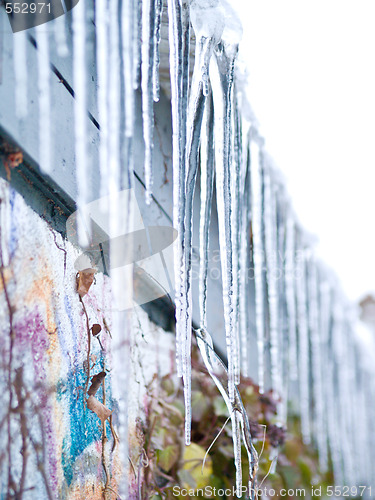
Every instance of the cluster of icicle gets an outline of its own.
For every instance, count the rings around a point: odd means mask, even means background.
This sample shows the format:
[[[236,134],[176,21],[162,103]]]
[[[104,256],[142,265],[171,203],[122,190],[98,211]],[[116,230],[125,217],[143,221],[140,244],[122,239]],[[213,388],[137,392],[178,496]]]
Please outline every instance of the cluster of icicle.
[[[364,367],[364,360],[356,330],[356,311],[343,295],[336,277],[315,257],[310,236],[306,235],[298,223],[285,191],[283,183],[263,147],[263,142],[253,130],[249,138],[251,181],[251,220],[253,243],[252,252],[255,280],[256,325],[258,344],[259,389],[270,386],[280,399],[279,409],[280,423],[287,425],[287,404],[300,414],[303,441],[307,444],[312,443],[318,451],[321,471],[327,471],[331,458],[336,484],[370,484],[374,477],[369,463],[373,460],[373,440],[368,439],[371,434],[369,423],[375,412],[365,400],[373,393],[371,377]],[[362,454],[355,454],[359,447]]]
[[[322,471],[332,459],[336,484],[358,484],[371,479],[375,445],[370,427],[375,411],[370,409],[374,391],[361,364],[351,313],[334,279],[314,258],[304,234],[298,225],[282,183],[266,154],[255,127],[246,123],[242,116],[236,87],[235,64],[241,33],[240,23],[226,0],[168,0],[171,100],[173,135],[173,223],[178,232],[175,256],[175,294],[177,329],[176,349],[178,373],[183,377],[186,408],[185,443],[190,444],[191,410],[192,260],[193,200],[198,170],[201,181],[199,306],[200,324],[197,339],[203,358],[228,407],[232,421],[238,493],[241,497],[241,442],[246,446],[252,466],[249,480],[253,485],[257,458],[236,388],[241,374],[248,375],[250,354],[257,349],[260,390],[271,387],[280,401],[280,424],[286,424],[288,402],[299,407],[304,442],[317,445]],[[75,95],[75,147],[77,163],[78,206],[83,207],[87,201],[88,166],[86,137],[87,109],[86,78],[88,31],[95,29],[98,86],[97,101],[100,141],[101,196],[110,196],[112,203],[108,208],[115,230],[127,223],[118,215],[132,211],[130,206],[124,211],[117,206],[115,193],[122,187],[133,187],[132,143],[134,132],[134,91],[140,86],[145,150],[145,183],[147,204],[152,201],[153,102],[159,99],[158,67],[162,0],[95,0],[95,6],[87,0],[81,0],[73,10],[73,80]],[[216,377],[217,365],[206,321],[209,228],[214,186],[216,191],[222,273],[223,299],[228,366],[227,386]],[[50,160],[49,134],[50,112],[48,32],[37,28],[41,167],[48,172]],[[16,105],[20,118],[25,111],[26,77],[15,64]],[[68,54],[63,18],[55,21],[55,37],[62,55]],[[25,34],[15,35],[15,61],[25,61]],[[191,25],[195,35],[195,61],[191,83],[189,68]],[[256,328],[257,346],[250,345],[250,328]],[[118,374],[121,386],[126,387],[126,374]],[[94,7],[95,25],[89,19]],[[126,407],[121,408],[125,427]],[[120,339],[122,325],[117,324]],[[123,284],[117,283],[119,294]],[[253,280],[248,270],[254,270]],[[81,228],[82,240],[86,229]]]
[[[239,94],[236,90],[235,65],[241,34],[241,24],[226,0],[176,0],[168,2],[173,138],[174,226],[179,230],[175,257],[175,273],[178,373],[183,377],[186,409],[185,436],[186,444],[190,444],[191,398],[192,270],[193,201],[198,169],[201,177],[199,302],[200,308],[200,329],[197,336],[199,346],[207,367],[224,398],[231,416],[235,455],[237,494],[241,497],[241,435],[244,431],[240,413],[235,411],[240,374],[248,375],[249,351],[254,348],[249,341],[253,310],[249,305],[250,290],[249,269],[254,269],[255,319],[257,337],[258,377],[260,391],[271,387],[279,401],[280,425],[286,425],[287,401],[298,404],[304,442],[317,445],[321,469],[326,470],[331,456],[337,484],[356,484],[371,477],[372,448],[365,436],[371,435],[369,424],[370,415],[366,400],[370,395],[371,385],[365,385],[354,329],[353,312],[340,293],[340,288],[333,277],[315,259],[308,239],[298,225],[281,180],[264,150],[263,143],[254,126],[248,126],[239,109]],[[207,344],[212,346],[206,322],[209,227],[214,185],[216,194],[222,277],[223,300],[228,363],[228,386],[224,388],[215,377],[215,371],[207,355]],[[190,25],[195,34],[195,58],[192,81],[189,82],[189,53]],[[359,445],[363,451],[360,460],[353,460],[353,452]]]

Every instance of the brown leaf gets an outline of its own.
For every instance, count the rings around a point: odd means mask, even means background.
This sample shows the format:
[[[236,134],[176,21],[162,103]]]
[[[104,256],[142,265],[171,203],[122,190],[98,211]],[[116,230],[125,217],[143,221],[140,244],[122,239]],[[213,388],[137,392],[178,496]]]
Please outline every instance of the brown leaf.
[[[91,329],[94,336],[98,335],[101,331],[101,325],[97,324],[94,324]]]
[[[101,421],[104,426],[105,421],[112,413],[112,411],[110,410],[95,398],[94,396],[90,395],[87,401],[87,407],[96,414]]]
[[[98,390],[102,382],[106,375],[107,374],[103,371],[94,376],[93,377],[91,381],[91,385],[87,393],[90,396],[94,396]]]
[[[91,268],[89,268],[78,272],[76,280],[77,284],[77,291],[81,298],[87,294],[93,282],[96,270]]]

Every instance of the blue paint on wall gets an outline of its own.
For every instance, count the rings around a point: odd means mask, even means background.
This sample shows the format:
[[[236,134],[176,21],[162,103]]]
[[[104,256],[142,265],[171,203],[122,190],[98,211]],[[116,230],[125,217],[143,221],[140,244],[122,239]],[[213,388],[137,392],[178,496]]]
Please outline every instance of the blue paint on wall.
[[[96,441],[101,440],[101,424],[99,419],[94,413],[87,409],[83,399],[83,390],[86,380],[86,373],[82,370],[78,373],[70,372],[67,379],[59,385],[60,392],[59,396],[68,395],[69,426],[70,428],[70,434],[63,439],[62,464],[64,475],[68,485],[72,482],[74,470],[74,463],[88,445]]]
[[[59,338],[64,357],[69,358],[69,373],[66,379],[61,379],[57,385],[57,400],[64,400],[64,405],[65,409],[68,413],[69,431],[63,440],[62,459],[62,465],[65,479],[68,485],[71,485],[74,475],[74,464],[77,459],[90,444],[97,441],[101,441],[102,433],[101,423],[96,414],[87,409],[83,396],[83,392],[86,382],[87,375],[85,370],[78,360],[78,349],[77,341],[78,335],[73,317],[71,304],[68,296],[64,297],[65,310],[69,318],[74,340],[73,352],[69,352],[69,346],[65,339]],[[106,406],[112,409],[112,399],[110,383],[110,374],[107,372],[106,381]],[[104,365],[104,353],[100,350],[97,365],[97,369],[92,370],[91,377],[102,370]],[[100,387],[96,395],[99,401],[103,400],[103,391]],[[107,429],[110,436],[110,428]]]

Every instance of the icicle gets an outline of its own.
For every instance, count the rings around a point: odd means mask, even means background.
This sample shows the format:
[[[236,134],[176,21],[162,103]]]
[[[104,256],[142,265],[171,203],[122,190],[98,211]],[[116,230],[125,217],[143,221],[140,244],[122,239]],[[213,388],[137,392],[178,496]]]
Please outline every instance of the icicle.
[[[141,74],[142,104],[143,128],[143,135],[145,148],[144,157],[145,186],[146,190],[145,194],[146,204],[150,205],[152,198],[153,172],[152,162],[154,118],[153,105],[153,80],[155,47],[155,18],[156,14],[155,10],[156,6],[155,4],[157,0],[142,0],[142,17]]]
[[[51,163],[51,140],[50,133],[51,129],[50,110],[50,77],[49,54],[49,33],[43,24],[35,28],[36,32],[37,49],[38,71],[39,120],[39,160],[40,168],[46,173],[50,173]]]
[[[181,116],[185,125],[187,121],[188,100],[189,90],[189,62],[190,40],[190,0],[178,0],[181,2],[182,36],[182,50],[179,55],[182,59],[182,75],[181,110]],[[182,138],[182,144],[185,145],[186,137],[186,126],[181,130],[185,134]]]
[[[234,280],[238,277],[233,275],[232,215],[231,186],[230,174],[231,170],[231,133],[232,99],[234,64],[236,52],[228,54],[222,44],[216,53],[216,61],[211,65],[210,74],[213,92],[215,115],[214,125],[215,129],[215,157],[217,202],[219,229],[219,236],[223,291],[224,314],[228,363],[229,396],[232,402],[234,397],[235,376],[236,366],[237,340],[233,290]]]
[[[278,412],[280,416],[280,423],[287,428],[288,403],[289,391],[289,326],[287,312],[286,285],[286,233],[287,217],[289,209],[283,188],[279,185],[276,202],[276,215],[278,227],[278,245],[277,252],[278,272],[279,318],[279,345],[281,362],[280,385],[280,391],[281,400],[279,404]]]
[[[108,142],[108,157],[109,169],[108,173],[109,179],[109,192],[110,204],[109,217],[111,233],[113,235],[124,234],[120,232],[122,215],[118,205],[120,199],[119,195],[121,174],[120,169],[120,121],[121,117],[120,113],[121,109],[120,76],[121,72],[120,59],[119,16],[118,18],[119,4],[119,0],[111,0],[109,4],[109,69],[109,79],[108,114],[109,121],[108,128],[109,133]]]
[[[320,286],[321,302],[321,321],[322,343],[322,365],[324,368],[324,402],[326,414],[328,435],[329,445],[335,480],[335,484],[344,484],[343,481],[341,466],[340,449],[337,421],[338,421],[335,384],[334,380],[335,376],[335,365],[334,361],[335,357],[332,347],[333,341],[333,325],[334,321],[333,314],[333,301],[330,286],[326,281],[322,281]]]
[[[354,400],[351,406],[352,414],[352,422],[354,422],[350,430],[352,438],[352,449],[356,449],[356,425],[357,419],[362,417],[361,428],[362,442],[365,452],[363,455],[362,462],[357,465],[357,479],[356,484],[363,481],[363,478],[368,478],[368,484],[374,484],[375,475],[372,464],[374,463],[374,442],[372,424],[373,426],[373,404],[368,403],[374,401],[371,392],[374,374],[368,367],[364,367],[363,353],[359,352],[358,346],[354,346],[358,349],[352,348],[353,367],[352,386],[354,391],[351,391],[352,397],[358,395],[360,402],[359,406]],[[354,343],[354,336],[355,332],[353,330],[352,337],[352,343]],[[353,318],[354,325],[357,318]]]
[[[240,269],[239,273],[240,283],[240,294],[239,292],[240,301],[239,305],[240,311],[240,321],[241,343],[240,349],[241,359],[241,371],[245,377],[249,377],[248,345],[249,341],[248,332],[249,328],[248,313],[249,309],[248,302],[248,275],[249,271],[248,267],[249,231],[250,222],[249,211],[249,194],[250,196],[249,174],[248,174],[244,184],[244,188],[242,192],[242,205],[240,227],[240,232],[241,236],[240,243]]]
[[[185,158],[187,93],[189,64],[189,18],[186,13],[187,5],[180,0],[170,0],[168,4],[170,61],[172,122],[173,179],[173,224],[178,233],[174,248],[175,299],[176,305],[176,350],[177,372],[179,376],[184,375],[185,415],[185,440],[188,445],[190,441],[191,409],[190,398],[190,365],[188,366],[186,358],[186,351],[187,338],[183,334],[183,322],[182,313],[186,299],[182,294],[183,284],[183,272],[184,262],[183,258],[185,238]]]
[[[298,360],[297,347],[296,313],[296,293],[295,288],[297,269],[295,259],[296,252],[295,239],[295,226],[294,217],[289,208],[286,225],[286,241],[285,264],[286,303],[287,307],[287,311],[289,338],[289,372],[290,380],[293,381],[297,380],[298,371],[297,358]]]
[[[80,245],[87,246],[90,229],[85,220],[85,209],[88,199],[88,179],[89,177],[87,169],[87,148],[86,139],[87,135],[86,128],[87,119],[86,104],[86,60],[85,55],[86,51],[85,0],[81,0],[77,6],[73,11],[73,77],[75,94],[74,107],[75,158],[76,169],[77,189],[78,225],[78,236]]]
[[[309,444],[311,440],[310,417],[309,362],[309,343],[307,321],[306,296],[306,252],[301,243],[298,248],[300,263],[299,261],[298,277],[296,281],[297,301],[298,333],[298,350],[299,372],[299,391],[301,418],[301,430],[303,439],[305,444]]]
[[[174,247],[174,265],[175,287],[176,319],[176,352],[177,372],[179,376],[182,376],[182,341],[180,332],[182,299],[181,290],[182,257],[184,237],[185,189],[185,167],[184,144],[186,132],[186,121],[183,120],[182,111],[182,87],[183,71],[186,70],[183,66],[183,62],[180,56],[183,50],[183,23],[181,11],[182,8],[179,0],[168,1],[170,73],[171,86],[172,130],[173,198],[173,226],[179,232]]]
[[[314,420],[313,418],[314,432],[314,436],[317,443],[321,471],[326,471],[328,462],[323,411],[323,399],[321,355],[320,326],[319,321],[318,286],[318,279],[315,259],[311,258],[308,268],[309,309],[309,324],[311,343],[312,369],[312,384],[314,400],[313,408]]]
[[[251,140],[250,145],[251,177],[252,221],[253,251],[254,272],[255,282],[255,295],[257,340],[258,348],[258,380],[260,393],[264,393],[264,306],[263,302],[264,298],[263,269],[264,262],[263,261],[262,224],[262,171],[259,157],[260,153],[259,149],[255,142]]]
[[[343,327],[344,347],[343,380],[343,405],[346,411],[345,426],[348,444],[348,452],[347,465],[349,473],[345,475],[350,484],[358,484],[362,471],[366,471],[366,464],[363,459],[366,458],[367,444],[366,436],[363,432],[365,427],[364,423],[366,418],[366,410],[362,403],[362,399],[364,391],[364,380],[359,388],[355,382],[356,381],[355,358],[354,353],[355,347],[353,341],[350,314],[350,308],[349,304],[343,304],[344,314],[344,323]],[[352,451],[355,447],[357,439],[359,445],[363,451],[361,458],[358,460],[353,458]],[[362,414],[358,416],[355,409],[362,407]],[[358,432],[354,430],[358,423]]]
[[[159,102],[160,87],[159,76],[159,72],[160,56],[159,52],[160,34],[161,20],[162,16],[163,4],[162,0],[156,0],[155,9],[155,16],[154,39],[154,50],[153,73],[153,98],[155,102]]]
[[[200,150],[201,164],[201,200],[200,223],[200,251],[199,258],[200,262],[199,283],[199,294],[200,320],[201,328],[207,329],[207,313],[206,309],[207,299],[207,283],[209,252],[209,229],[211,217],[211,207],[213,191],[214,177],[214,148],[213,125],[213,108],[212,95],[207,101],[202,129]]]
[[[369,406],[367,402],[368,420],[368,425],[366,431],[366,435],[372,437],[368,441],[369,453],[370,459],[368,465],[372,468],[369,478],[368,484],[374,484],[375,480],[375,472],[373,469],[372,465],[375,461],[375,437],[373,431],[372,433],[373,427],[372,427],[375,417],[375,410],[374,405],[370,405]],[[366,402],[370,401],[374,401],[375,397],[375,384],[372,384],[369,379],[371,377],[368,377],[367,384],[366,398]],[[373,372],[369,372],[365,375],[371,375],[373,378]]]
[[[17,118],[24,118],[27,114],[27,107],[28,103],[27,98],[27,86],[28,78],[26,54],[26,35],[25,31],[21,31],[13,34],[13,57],[15,81],[15,100],[16,114]]]
[[[265,238],[265,246],[267,266],[267,284],[269,311],[270,333],[270,348],[271,370],[271,385],[274,391],[279,395],[280,391],[279,358],[279,341],[278,336],[279,332],[278,313],[277,269],[276,265],[277,253],[277,245],[276,241],[277,235],[277,226],[275,202],[275,194],[271,184],[270,172],[266,170],[264,173],[264,216]]]
[[[235,295],[234,280],[240,279],[236,273],[239,267],[234,267],[233,252],[232,211],[231,174],[232,156],[231,152],[232,142],[231,134],[232,122],[232,98],[234,71],[234,64],[238,48],[238,40],[233,37],[227,26],[224,30],[222,42],[215,51],[216,59],[210,67],[210,75],[213,92],[215,115],[214,123],[215,131],[216,182],[220,253],[222,274],[224,314],[228,363],[228,395],[231,402],[235,401],[235,384],[238,380],[239,367],[238,344],[238,330],[237,299]],[[236,485],[240,484],[240,458],[235,453],[236,477]],[[238,238],[236,233],[233,238]]]
[[[236,472],[236,494],[238,498],[242,498],[241,451],[241,439],[240,426],[242,431],[242,439],[248,455],[249,471],[249,482],[248,486],[251,500],[255,499],[255,490],[256,472],[258,464],[258,455],[252,443],[252,439],[249,424],[248,417],[237,388],[235,388],[235,398],[234,405],[231,401],[228,392],[229,380],[224,386],[220,380],[219,373],[226,373],[228,378],[228,372],[225,366],[215,353],[211,336],[204,330],[199,330],[196,334],[197,343],[206,367],[222,396],[226,404],[232,423],[232,433]]]
[[[231,112],[231,96],[233,73],[233,67],[228,63],[227,68],[230,81],[225,82],[225,70],[220,70],[216,64],[211,70],[211,78],[213,91],[215,112],[215,131],[216,145],[215,149],[216,163],[216,180],[220,251],[222,274],[225,328],[228,359],[229,391],[231,402],[234,397],[235,369],[234,365],[237,348],[236,343],[236,338],[233,296],[233,278],[232,227],[232,206],[231,199],[230,166],[231,126],[230,122]],[[227,88],[222,84],[227,82]]]
[[[373,474],[373,461],[371,455],[373,450],[372,427],[373,421],[370,414],[373,405],[369,405],[368,402],[373,400],[369,391],[369,385],[372,385],[373,375],[365,369],[356,355],[354,341],[355,332],[351,332],[350,359],[349,363],[352,368],[351,373],[351,381],[350,390],[347,395],[351,398],[350,413],[351,415],[349,433],[350,431],[350,447],[353,451],[358,445],[363,451],[359,460],[354,460],[354,478],[352,484],[361,484],[364,478],[371,478]],[[357,424],[359,421],[359,437],[357,431]],[[368,479],[368,484],[372,484]]]
[[[54,32],[56,45],[57,53],[60,57],[68,57],[69,53],[66,36],[66,30],[65,26],[66,18],[65,14],[58,17],[54,20]]]
[[[347,353],[348,335],[344,312],[346,304],[344,306],[342,297],[336,296],[335,319],[334,342],[336,353],[337,368],[336,372],[337,376],[337,390],[339,410],[340,411],[338,425],[340,429],[341,441],[341,449],[343,465],[343,470],[344,476],[350,484],[354,484],[353,471],[353,457],[348,438],[350,431],[348,419],[349,415],[349,400],[348,398],[350,385]],[[345,436],[344,440],[341,436]]]
[[[101,198],[107,197],[109,193],[109,173],[108,142],[109,132],[108,105],[109,91],[108,86],[109,70],[107,58],[109,53],[108,38],[108,12],[106,0],[95,0],[95,7],[96,41],[96,61],[98,84],[97,103],[100,126],[99,161],[100,165],[100,194]]]
[[[227,3],[222,3],[225,23],[221,41],[215,49],[215,60],[210,68],[210,74],[213,91],[215,114],[215,136],[217,140],[215,149],[216,165],[216,180],[220,249],[223,290],[224,316],[228,361],[229,394],[232,401],[234,394],[234,387],[239,378],[238,302],[236,297],[238,276],[236,263],[237,255],[234,257],[233,249],[238,241],[236,233],[233,237],[233,208],[231,179],[233,156],[232,152],[233,100],[234,65],[237,54],[239,42],[242,35],[242,26],[236,14]],[[237,187],[236,180],[233,186]]]
[[[234,450],[234,461],[236,472],[236,494],[238,498],[242,498],[242,472],[241,449],[241,431],[239,415],[236,410],[233,412],[232,423],[233,444]]]
[[[134,100],[134,85],[135,63],[133,58],[134,48],[139,43],[135,38],[135,34],[134,17],[138,8],[135,8],[135,0],[122,1],[122,21],[121,28],[123,69],[124,101],[125,123],[122,150],[122,162],[123,166],[122,175],[122,187],[133,188],[134,184],[132,145],[133,140],[135,107]],[[131,203],[128,207],[127,211],[130,219],[133,213]],[[125,231],[130,234],[129,227]]]
[[[233,243],[232,249],[233,257],[233,273],[235,278],[233,284],[233,296],[235,327],[235,334],[236,338],[235,345],[236,349],[234,363],[234,375],[235,385],[240,383],[241,360],[240,355],[240,340],[239,336],[240,332],[240,316],[239,318],[240,302],[239,292],[240,284],[240,228],[241,220],[240,216],[242,207],[241,204],[241,195],[240,191],[241,179],[240,179],[242,167],[242,146],[241,127],[237,102],[236,90],[234,87],[233,98],[232,128],[234,132],[232,135],[232,142],[233,157],[231,163],[231,177],[233,189],[232,188],[233,195],[231,198],[232,205],[231,207],[233,235],[232,241]]]
[[[342,374],[342,365],[344,362],[343,353],[342,316],[342,312],[339,300],[336,289],[332,306],[332,354],[330,362],[333,368],[332,373],[332,393],[334,404],[332,410],[333,422],[337,454],[336,461],[335,478],[342,479],[346,478],[347,464],[347,455],[351,452],[347,448],[347,442],[344,421],[346,409],[344,405],[343,392],[347,390],[343,383]]]
[[[134,91],[133,87],[134,79],[134,64],[133,55],[134,47],[137,42],[134,38],[134,0],[129,0],[121,3],[121,48],[123,71],[122,78],[124,90],[124,98],[122,102],[122,108],[124,111],[124,120],[125,124],[123,138],[123,142],[121,150],[123,154],[124,164],[125,168],[123,172],[122,182],[122,186],[132,187],[133,183],[133,172],[131,172],[131,147],[134,130]],[[125,176],[128,179],[125,181]]]
[[[134,8],[134,0],[130,0],[127,2],[122,2],[122,32],[123,48],[123,65],[124,69],[123,73],[125,106],[126,110],[125,115],[125,137],[132,137],[134,130],[134,90],[133,86],[135,70],[135,64],[133,60],[133,47],[137,45],[138,41],[135,40],[133,31],[134,30],[133,21],[134,13],[137,9]]]
[[[133,24],[134,34],[133,41],[134,39],[133,50],[134,66],[135,70],[134,73],[133,86],[134,91],[139,88],[140,80],[141,62],[142,54],[141,56],[142,48],[141,44],[142,38],[142,11],[143,5],[142,1],[135,1],[135,8],[133,14]]]
[[[181,313],[181,337],[183,345],[183,370],[186,414],[185,427],[185,439],[188,445],[190,441],[190,388],[191,356],[192,307],[191,274],[193,214],[193,201],[198,165],[200,136],[206,97],[203,92],[203,84],[200,73],[200,67],[203,61],[209,61],[214,47],[217,42],[217,32],[210,33],[211,37],[201,34],[200,18],[196,17],[195,4],[191,5],[192,22],[196,37],[196,55],[189,102],[186,141],[186,164],[187,170],[186,174],[184,238],[183,265],[181,277],[182,292],[181,296],[185,298]],[[213,13],[213,8],[204,14],[208,16]]]

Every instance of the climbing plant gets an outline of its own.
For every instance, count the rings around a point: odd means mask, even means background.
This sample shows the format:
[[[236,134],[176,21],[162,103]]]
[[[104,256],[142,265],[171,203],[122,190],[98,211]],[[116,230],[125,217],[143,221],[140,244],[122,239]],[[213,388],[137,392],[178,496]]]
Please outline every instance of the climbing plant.
[[[235,470],[231,427],[228,423],[228,411],[223,399],[200,359],[199,351],[193,348],[192,378],[192,444],[186,448],[183,441],[184,417],[184,404],[180,381],[172,373],[159,380],[156,375],[148,387],[144,422],[139,419],[137,438],[139,447],[131,453],[131,485],[130,498],[171,499],[193,496],[204,498],[218,498],[214,493],[225,489],[225,498],[235,498]],[[258,484],[259,492],[274,489],[277,497],[282,489],[291,490],[304,489],[308,499],[312,486],[325,492],[326,486],[334,484],[331,468],[323,474],[319,469],[318,457],[314,447],[304,445],[301,438],[299,418],[291,413],[287,430],[277,425],[277,401],[272,391],[260,394],[258,386],[249,378],[243,378],[239,387],[242,400],[249,417],[250,428],[259,457]],[[245,485],[249,466],[246,451],[242,449],[243,482]],[[283,496],[288,499],[294,496]]]

